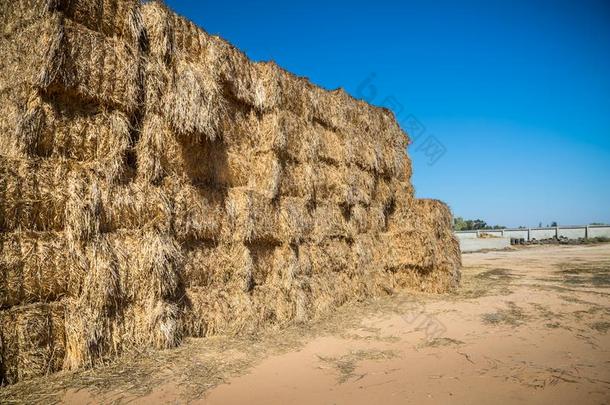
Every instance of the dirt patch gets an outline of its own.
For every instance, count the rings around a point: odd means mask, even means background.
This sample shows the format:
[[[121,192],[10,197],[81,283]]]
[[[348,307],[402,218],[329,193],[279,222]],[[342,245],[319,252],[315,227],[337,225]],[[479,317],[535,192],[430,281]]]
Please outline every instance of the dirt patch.
[[[453,293],[459,299],[474,299],[492,295],[508,295],[512,292],[509,287],[514,281],[519,279],[522,276],[514,274],[511,270],[503,268],[465,268],[463,272],[463,277],[460,289]]]

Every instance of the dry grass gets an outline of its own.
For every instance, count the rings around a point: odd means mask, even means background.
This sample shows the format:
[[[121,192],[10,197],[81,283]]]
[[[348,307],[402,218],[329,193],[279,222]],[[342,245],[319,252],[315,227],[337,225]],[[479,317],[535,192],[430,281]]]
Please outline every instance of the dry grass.
[[[577,286],[590,286],[600,288],[605,288],[610,287],[610,263],[602,262],[603,263],[575,264],[562,264],[559,271],[557,273],[563,284]]]
[[[524,311],[513,302],[507,302],[508,309],[499,309],[493,313],[487,313],[482,315],[482,319],[484,323],[492,325],[503,325],[518,326],[523,324],[528,318]]]
[[[378,361],[390,359],[397,357],[398,353],[396,351],[388,350],[360,350],[356,351],[352,351],[349,353],[340,357],[330,357],[318,356],[321,362],[333,368],[339,374],[337,380],[339,384],[343,384],[354,378],[357,380],[363,378],[364,375],[356,373],[358,362],[366,360],[367,361]]]

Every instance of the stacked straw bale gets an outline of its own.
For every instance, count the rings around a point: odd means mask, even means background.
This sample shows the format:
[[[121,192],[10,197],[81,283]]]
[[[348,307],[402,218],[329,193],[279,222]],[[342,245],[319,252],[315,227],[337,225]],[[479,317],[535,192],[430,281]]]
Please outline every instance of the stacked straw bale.
[[[344,303],[407,288],[437,292],[454,288],[459,280],[460,254],[451,232],[451,213],[440,201],[416,199],[410,182],[411,164],[405,152],[409,140],[390,112],[354,99],[342,90],[326,91],[270,62],[255,63],[222,39],[210,35],[156,1],[140,4],[139,0],[19,0],[0,4],[1,39],[0,44],[0,235],[0,383],[5,384],[62,370],[97,365],[136,347],[171,348],[187,337],[245,333],[317,318]]]
[[[220,218],[211,216],[208,206],[215,196],[201,196],[200,191],[181,186],[179,177],[167,179],[163,185],[136,182],[138,171],[136,159],[144,89],[143,60],[144,34],[139,0],[20,0],[0,5],[1,34],[0,45],[0,107],[3,113],[0,122],[0,382],[4,384],[65,369],[96,365],[138,345],[163,348],[177,345],[182,337],[180,315],[184,292],[181,275],[184,257],[178,240],[212,232],[220,227]]]

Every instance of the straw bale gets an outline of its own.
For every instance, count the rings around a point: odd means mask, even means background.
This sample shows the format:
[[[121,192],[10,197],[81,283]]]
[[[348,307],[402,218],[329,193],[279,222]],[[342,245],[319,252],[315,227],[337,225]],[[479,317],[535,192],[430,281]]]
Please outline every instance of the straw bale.
[[[44,76],[39,84],[50,91],[55,89],[106,105],[115,106],[129,114],[133,113],[138,105],[140,94],[140,80],[138,55],[137,50],[129,46],[119,39],[107,37],[91,30],[65,19],[53,34],[56,38],[47,39],[49,56],[44,65]]]
[[[299,274],[302,278],[308,279],[313,273],[312,256],[311,258],[312,252],[310,248],[311,243],[307,242],[304,242],[300,244],[295,244],[292,246],[296,248],[298,262]]]
[[[21,84],[53,93],[67,93],[68,95],[118,108],[127,113],[132,113],[137,105],[139,94],[139,66],[137,50],[129,46],[118,38],[109,38],[61,16],[54,14],[28,26],[12,35],[0,41],[0,50],[4,58],[0,63],[0,85],[3,87],[9,84],[13,86]]]
[[[61,93],[119,108],[126,113],[132,113],[137,105],[139,94],[139,66],[137,50],[129,46],[118,38],[110,38],[64,18],[58,14],[54,14],[28,26],[0,42],[0,49],[4,57],[0,65],[0,85],[4,87],[8,84],[12,86],[21,84],[53,93]]]
[[[262,241],[275,242],[280,240],[278,221],[278,215],[279,211],[276,202],[254,191],[241,188],[230,188],[225,201],[225,219],[222,232],[224,240],[244,241],[248,242],[253,241]]]
[[[414,196],[413,186],[407,182],[401,182],[394,177],[390,183],[390,184],[394,197],[394,203],[390,206],[391,210],[388,210],[387,221],[388,229],[394,230],[403,229],[412,229],[413,225],[412,220],[416,212],[414,207],[417,201]]]
[[[319,163],[314,169],[315,175],[314,180],[315,194],[316,200],[328,200],[338,205],[343,204],[349,205],[353,201],[351,197],[353,191],[348,182],[348,176],[351,177],[346,166],[336,166],[323,163]]]
[[[315,164],[309,163],[300,164],[292,162],[287,162],[284,164],[284,168],[280,182],[280,187],[279,192],[281,196],[296,197],[301,198],[308,202],[313,201],[315,194],[315,190],[316,176],[318,175]]]
[[[352,291],[352,282],[346,272],[327,272],[322,274],[314,274],[311,279],[310,283],[311,289],[309,300],[309,305],[308,312],[311,318],[315,319],[328,314],[334,309],[341,306],[350,300],[350,291]]]
[[[375,172],[380,172],[380,162],[383,153],[382,146],[378,139],[369,134],[363,135],[356,133],[354,133],[351,137],[347,138],[345,147],[346,151],[346,160],[350,163],[364,170]]]
[[[331,272],[346,272],[350,266],[351,256],[351,248],[347,241],[339,239],[328,239],[322,242],[311,244],[303,248],[308,251],[311,264],[311,270],[314,275],[325,275]]]
[[[75,104],[62,97],[49,98],[34,94],[29,100],[16,100],[16,97],[5,97],[4,93],[0,98],[4,111],[11,110],[3,121],[5,137],[0,142],[3,147],[1,154],[5,156],[22,157],[29,155],[58,158],[62,157],[83,162],[96,162],[111,177],[117,176],[122,169],[124,156],[129,145],[130,127],[128,117],[122,112],[90,104]],[[15,148],[8,147],[7,143],[13,143]]]
[[[169,65],[173,62],[175,55],[175,29],[173,20],[170,16],[170,12],[161,1],[149,1],[141,5],[141,13],[143,24],[145,28],[148,45],[148,54],[151,59]]]
[[[217,37],[208,37],[209,43],[209,52],[217,59],[216,63],[219,68],[221,79],[231,95],[238,101],[252,107],[259,113],[273,111],[281,101],[280,77],[284,72],[273,62],[251,62],[244,53]]]
[[[346,170],[346,182],[350,188],[347,198],[347,203],[352,204],[363,204],[368,206],[371,203],[374,192],[375,184],[375,178],[373,174],[353,166],[348,166]]]
[[[65,366],[70,369],[78,368],[84,365],[92,366],[104,359],[118,354],[111,330],[113,325],[112,321],[121,307],[122,302],[120,258],[116,248],[107,237],[101,237],[86,245],[85,249],[88,263],[88,267],[83,284],[82,291],[78,297],[69,300],[66,315],[66,355]]]
[[[44,17],[60,11],[67,17],[91,29],[109,36],[118,36],[135,46],[138,42],[142,33],[142,21],[139,9],[141,3],[137,0],[16,0],[3,2],[0,8],[0,21],[3,27],[3,34],[7,35],[22,29],[27,25],[35,22]]]
[[[124,155],[129,145],[130,135],[130,126],[128,118],[125,114],[117,110],[111,110],[101,107],[81,104],[77,106],[72,103],[68,104],[65,100],[53,100],[53,103],[44,101],[40,107],[43,121],[39,126],[40,131],[36,137],[37,141],[35,151],[37,155],[48,157],[65,157],[81,161],[96,161],[106,166],[111,177],[120,171]],[[38,112],[26,111],[24,115],[25,120],[31,113],[37,116]]]
[[[379,165],[379,172],[387,176],[394,176],[399,178],[403,181],[410,181],[411,169],[411,162],[406,153],[406,145],[397,146],[395,140],[385,140],[381,148],[380,159],[378,159]]]
[[[0,309],[29,303],[57,301],[64,296],[76,296],[80,293],[87,266],[86,257],[80,249],[69,249],[67,241],[62,234],[53,232],[13,232],[0,234],[0,281]]]
[[[351,251],[350,257],[351,261],[349,268],[350,273],[357,274],[361,274],[365,276],[370,276],[378,269],[382,269],[383,267],[382,259],[380,253],[381,249],[380,245],[380,241],[377,235],[369,234],[361,234],[354,237],[354,241],[350,247]]]
[[[387,226],[388,208],[386,205],[376,202],[369,207],[368,208],[368,215],[369,233],[376,233],[383,232],[387,230]]]
[[[147,114],[143,120],[139,138],[135,146],[135,150],[137,162],[137,177],[147,182],[159,182],[170,170],[167,160],[174,164],[181,157],[179,151],[179,145],[175,140],[172,132],[161,116],[154,114]],[[184,170],[181,167],[177,172],[181,174]],[[167,159],[171,155],[175,155],[175,159]],[[182,166],[187,164],[179,161]]]
[[[411,180],[412,172],[412,164],[410,160],[403,154],[404,160],[403,158],[402,163],[396,166],[396,173],[395,177],[401,181],[410,184]]]
[[[13,85],[7,85],[0,83],[1,90],[0,93],[0,112],[3,118],[0,122],[0,131],[3,135],[0,139],[0,155],[14,157],[25,157],[33,148],[36,144],[38,135],[43,118],[40,109],[36,107],[40,106],[40,98],[36,92],[30,87],[21,83],[16,83]]]
[[[375,182],[373,198],[374,202],[375,202],[383,206],[389,206],[393,203],[395,198],[394,194],[394,190],[392,187],[392,178],[377,176],[375,178]]]
[[[405,206],[409,206],[413,204],[415,200],[414,197],[414,189],[411,183],[399,180],[398,178],[394,178],[391,184],[396,201],[400,203],[404,203]]]
[[[394,233],[383,237],[387,247],[385,265],[387,270],[394,278],[393,282],[400,287],[435,293],[447,292],[455,288],[459,280],[458,266],[442,256],[448,255],[442,243],[427,232],[421,231],[410,231],[401,233]]]
[[[155,0],[146,2],[141,6],[142,18],[148,41],[148,53],[151,57],[168,65],[172,64],[177,61],[192,62],[200,62],[205,61],[214,62],[214,58],[210,59],[207,55],[212,53],[212,44],[213,40],[204,30],[185,18],[176,14],[165,6],[162,1]]]
[[[172,302],[158,301],[149,301],[148,305],[138,312],[140,315],[145,317],[144,328],[137,335],[142,339],[135,340],[154,348],[159,349],[167,349],[176,347],[180,345],[184,336],[184,328],[181,321],[183,309],[178,305]]]
[[[407,148],[410,141],[407,135],[392,116],[385,115],[384,118],[389,121],[387,130],[385,133],[385,142],[386,148],[390,151],[386,154],[389,159],[384,162],[386,173],[400,177],[403,173],[408,175],[401,179],[406,182],[408,177],[410,181],[411,162],[407,154]]]
[[[314,109],[317,102],[317,94],[313,85],[305,78],[296,76],[289,72],[284,71],[279,76],[280,99],[279,106],[283,110],[288,111],[306,121],[312,121],[314,116]]]
[[[461,264],[461,258],[458,244],[451,230],[451,215],[447,206],[438,200],[416,200],[409,218],[410,223],[404,224],[400,229],[380,235],[387,249],[384,255],[386,259],[386,268],[395,274],[396,282],[402,286],[433,292],[442,292],[455,288],[459,282],[459,268]]]
[[[350,125],[342,130],[351,135],[346,140],[346,160],[366,170],[387,176],[393,176],[400,172],[407,157],[406,150],[408,139],[396,122],[391,112],[368,105],[362,102],[351,99],[351,107],[348,111]]]
[[[66,351],[63,369],[73,370],[82,367],[91,367],[103,362],[107,358],[120,353],[114,344],[112,329],[113,323],[109,317],[86,305],[86,302],[76,299],[68,299],[66,309],[65,317]]]
[[[150,114],[157,114],[163,116],[167,108],[165,105],[167,95],[172,89],[175,78],[174,71],[171,65],[170,66],[150,56],[143,58],[142,69],[144,78],[143,87],[143,102],[141,108],[145,115]]]
[[[104,187],[93,174],[89,173],[85,174],[77,172],[70,172],[64,179],[67,184],[67,197],[64,209],[65,220],[64,231],[72,248],[74,243],[91,240],[99,234],[100,230],[101,196],[101,188]]]
[[[177,239],[181,241],[194,240],[215,240],[220,238],[224,211],[224,192],[211,188],[196,187],[186,184],[176,183],[173,188],[168,188],[168,191],[173,198],[173,206],[172,225],[173,233]]]
[[[221,124],[223,139],[229,149],[238,149],[247,150],[251,153],[256,153],[275,152],[279,154],[283,154],[286,144],[286,139],[284,131],[281,125],[281,115],[277,113],[270,113],[260,114],[251,109],[246,108],[242,105],[232,105],[227,109],[227,113],[223,118]]]
[[[383,254],[384,248],[378,235],[368,234],[363,234],[355,237],[354,242],[351,247],[352,251],[349,271],[353,284],[354,292],[354,296],[359,299],[372,296],[376,296],[393,293],[394,288],[393,279],[385,272]]]
[[[296,318],[296,295],[293,289],[287,290],[276,284],[271,283],[259,286],[254,289],[252,293],[253,309],[255,313],[256,321],[260,328],[281,327]]]
[[[124,315],[115,327],[118,333],[112,331],[117,349],[121,351],[136,349],[143,347],[150,347],[158,349],[168,349],[180,345],[185,334],[182,322],[183,312],[182,306],[170,301],[149,299],[142,302],[138,302],[130,306],[124,311]]]
[[[59,16],[53,16],[41,20],[23,29],[8,37],[0,38],[0,53],[3,57],[0,61],[0,90],[4,93],[8,89],[12,94],[19,90],[21,99],[27,100],[33,89],[41,82],[50,81],[44,76],[54,74],[53,70],[59,68],[57,56],[54,61],[53,56],[61,46],[63,39],[63,34],[61,28],[61,20]]]
[[[319,140],[318,142],[317,157],[323,162],[330,164],[339,165],[347,163],[344,137],[339,133],[320,126],[316,126],[316,132]]]
[[[170,19],[170,26],[172,26],[174,31],[174,48],[177,55],[175,59],[181,59],[191,61],[200,61],[206,54],[209,50],[210,46],[210,38],[203,29],[187,19],[169,10],[168,18]]]
[[[212,46],[216,49],[216,53],[221,59],[223,64],[220,67],[220,75],[223,83],[234,98],[238,101],[251,106],[254,106],[255,81],[255,74],[254,63],[249,60],[246,55],[231,44],[218,37],[214,37]]]
[[[371,214],[368,207],[364,207],[363,205],[359,204],[355,204],[349,208],[349,218],[348,225],[350,229],[350,234],[353,235],[365,233],[372,231],[373,225],[373,218],[371,218]]]
[[[309,237],[313,228],[313,218],[311,212],[311,205],[309,201],[303,198],[297,197],[281,197],[279,204],[279,219],[280,235],[284,242],[298,244]]]
[[[439,292],[453,288],[459,280],[460,252],[451,230],[451,214],[446,206],[434,200],[416,200],[410,183],[411,163],[406,153],[408,139],[390,112],[356,100],[340,89],[329,92],[283,70],[272,62],[256,63],[221,38],[210,35],[156,0],[142,5],[136,0],[28,0],[0,5],[3,34],[0,43],[0,114],[0,203],[0,378],[7,382],[61,369],[96,365],[137,347],[167,348],[178,345],[185,336],[246,333],[315,318],[344,303],[407,288]],[[55,304],[62,328],[48,327]],[[61,359],[49,358],[51,346],[61,345]],[[27,308],[37,308],[21,321],[17,319]],[[30,341],[24,338],[26,329],[37,336]],[[9,322],[29,327],[8,329]]]
[[[274,255],[278,245],[269,243],[261,243],[251,243],[247,245],[252,259],[252,278],[253,286],[258,286],[266,283],[274,269]]]
[[[259,327],[277,327],[292,321],[306,321],[309,317],[309,300],[310,290],[309,279],[310,267],[302,267],[301,248],[295,245],[279,245],[272,254],[270,271],[264,283],[255,286],[252,295]]]
[[[219,171],[219,182],[230,187],[239,187],[245,190],[249,190],[256,191],[261,194],[270,199],[274,198],[278,194],[282,173],[282,169],[281,164],[275,153],[269,152],[257,154],[253,154],[239,149],[229,149],[226,156],[226,163],[225,170]]]
[[[74,300],[67,315],[68,337],[66,368],[75,368],[94,365],[116,356],[125,350],[141,345],[159,348],[173,347],[180,342],[182,335],[180,324],[181,310],[181,298],[185,294],[180,272],[183,267],[183,256],[180,247],[173,238],[148,231],[132,231],[106,234],[87,246],[90,266],[82,293]]]
[[[184,62],[180,61],[174,64],[174,76],[168,89],[162,100],[164,116],[178,134],[201,139],[207,139],[213,141],[218,135],[218,129],[221,117],[225,112],[226,107],[222,97],[216,71],[210,65],[197,63]],[[157,101],[153,99],[146,99],[149,103]]]
[[[197,337],[220,335],[235,335],[242,334],[256,330],[257,326],[250,294],[230,289],[214,289],[194,287],[187,290],[187,299],[189,303],[183,317],[182,321],[186,335]]]
[[[153,230],[161,232],[169,232],[172,228],[172,217],[175,213],[171,194],[165,188],[142,182],[132,182],[125,185],[118,185],[102,189],[102,211],[100,221],[101,232],[112,232],[123,229],[132,229]]]
[[[297,284],[297,280],[311,273],[311,265],[308,258],[306,259],[301,258],[301,250],[299,245],[295,244],[282,244],[278,245],[264,244],[250,244],[249,247],[252,257],[253,263],[253,282],[255,288],[269,284],[279,286],[286,291],[290,290]]]
[[[318,158],[319,131],[320,127],[316,127],[310,124],[302,118],[290,112],[284,111],[280,113],[279,120],[280,129],[284,135],[286,141],[284,155],[289,160],[302,163],[309,162],[316,162]]]
[[[280,82],[280,76],[285,73],[273,62],[260,62],[258,63],[254,63],[254,74],[255,84],[254,82],[253,106],[259,111],[268,111],[274,109],[280,102],[281,95]]]
[[[137,177],[148,182],[158,183],[165,177],[180,177],[186,182],[197,184],[218,185],[221,181],[220,174],[226,170],[227,158],[226,146],[217,140],[213,142],[205,139],[197,139],[180,137],[176,135],[161,116],[154,114],[147,114],[142,124],[141,136],[135,147],[138,165]]]
[[[280,94],[279,82],[281,71],[275,63],[271,62],[256,63],[249,60],[245,54],[222,39],[214,36],[207,36],[207,51],[209,55],[209,60],[219,73],[222,83],[235,100],[252,107],[259,112],[265,112],[274,109],[279,102]]]
[[[136,231],[122,233],[112,237],[110,243],[117,253],[121,277],[121,289],[127,301],[156,300],[176,300],[184,293],[181,275],[184,264],[184,253],[175,238],[152,231]]]
[[[223,288],[247,292],[252,288],[254,267],[253,259],[248,248],[241,243],[230,243],[226,244],[197,244],[186,251],[185,258],[183,279],[187,288],[202,287],[213,289],[219,289]]]
[[[414,188],[410,181],[403,181],[398,177],[392,177],[390,182],[390,186],[394,195],[394,199],[399,203],[405,203],[406,206],[410,206],[415,203],[414,192],[415,194]]]
[[[256,244],[250,246],[254,264],[254,287],[252,291],[252,297],[256,318],[257,328],[281,325],[292,320],[303,321],[308,318],[307,309],[307,303],[308,299],[306,291],[308,285],[307,278],[311,271],[311,264],[307,253],[302,251],[301,247],[295,244],[283,244],[275,246],[267,244]]]
[[[98,216],[100,206],[100,182],[94,172],[85,165],[75,164],[63,159],[49,159],[35,160],[0,158],[0,228],[5,231],[23,229],[44,231],[49,230],[67,230],[75,239],[87,239],[96,233],[99,227]]]
[[[312,214],[314,223],[312,234],[312,239],[317,242],[323,241],[329,238],[350,238],[352,235],[349,223],[349,207],[341,207],[332,202],[326,201],[318,201]]]
[[[162,184],[158,186],[147,183],[135,182],[124,186],[120,185],[105,189],[102,193],[102,212],[100,223],[102,231],[109,232],[121,229],[133,229],[152,230],[165,233],[171,233],[181,241],[216,239],[220,236],[220,230],[224,206],[223,201],[223,193],[213,189],[197,187],[174,178],[167,178]]]
[[[314,116],[316,120],[328,128],[336,130],[341,129],[346,129],[350,128],[349,118],[350,116],[350,110],[354,105],[354,99],[346,93],[344,89],[340,88],[332,91],[328,91],[319,87],[314,87],[314,98],[318,101],[314,105]]]
[[[321,163],[316,167],[315,186],[315,195],[317,199],[330,200],[340,205],[344,204],[351,205],[359,203],[367,205],[371,203],[371,199],[374,193],[375,179],[373,175],[354,166],[337,166]]]
[[[64,12],[67,17],[92,29],[100,32],[108,36],[120,36],[122,39],[131,44],[137,44],[143,31],[143,26],[139,0],[59,0],[59,4],[60,10]]]
[[[90,267],[82,294],[71,303],[67,317],[68,335],[67,353],[65,367],[70,369],[94,365],[116,356],[126,350],[141,346],[164,348],[177,346],[182,338],[181,317],[181,300],[185,293],[180,274],[183,264],[182,250],[173,238],[145,231],[106,234],[87,247],[90,257]]]
[[[27,379],[46,375],[61,370],[63,364],[65,349],[64,304],[59,302],[48,304],[37,304],[22,306],[0,312],[0,360],[0,385],[13,383]]]

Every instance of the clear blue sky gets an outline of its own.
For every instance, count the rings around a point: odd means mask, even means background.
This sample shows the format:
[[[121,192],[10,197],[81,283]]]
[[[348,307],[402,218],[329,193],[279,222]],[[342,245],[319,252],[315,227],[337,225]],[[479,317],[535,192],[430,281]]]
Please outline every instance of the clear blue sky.
[[[413,182],[418,197],[438,198],[448,202],[456,216],[483,219],[489,223],[510,226],[546,224],[556,220],[559,224],[610,222],[610,1],[483,1],[479,2],[427,1],[311,1],[303,2],[212,1],[190,2],[170,0],[167,5],[213,34],[219,34],[256,60],[274,60],[283,67],[326,88],[344,87],[350,94],[368,97],[375,105],[392,95],[404,108],[398,119],[413,115],[427,130],[408,150],[414,164]],[[416,150],[432,134],[446,149],[446,153],[432,166],[424,150]],[[375,98],[369,86],[359,91],[361,83],[374,72]]]

